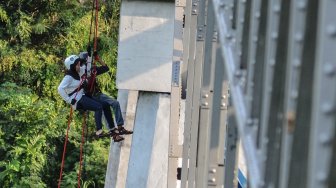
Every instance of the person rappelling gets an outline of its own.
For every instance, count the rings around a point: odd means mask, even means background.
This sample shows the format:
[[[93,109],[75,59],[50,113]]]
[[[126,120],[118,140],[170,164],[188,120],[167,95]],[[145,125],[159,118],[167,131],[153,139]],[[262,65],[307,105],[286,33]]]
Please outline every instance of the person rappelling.
[[[58,188],[60,188],[62,180],[66,149],[70,124],[72,120],[72,115],[74,110],[92,111],[95,112],[94,118],[96,126],[96,130],[94,134],[94,138],[101,138],[107,136],[111,136],[114,142],[119,142],[125,139],[121,135],[131,134],[134,132],[124,128],[124,122],[121,111],[119,102],[101,92],[99,85],[96,79],[96,76],[108,72],[109,68],[99,56],[97,52],[98,24],[98,0],[93,3],[90,32],[89,37],[87,52],[82,52],[78,55],[71,55],[65,58],[64,63],[66,69],[66,73],[58,87],[58,93],[60,94],[64,101],[71,105],[70,114],[68,121],[68,125],[64,145],[62,159],[60,174],[58,182]],[[80,187],[83,154],[85,157],[84,146],[86,141],[85,137],[86,117],[87,113],[84,113],[83,117],[82,134],[82,141],[80,147],[80,157],[78,175],[78,186]],[[94,25],[94,53],[91,55],[91,37],[93,25]],[[105,116],[106,124],[109,129],[108,133],[104,133],[102,123],[102,117]],[[95,9],[95,20],[93,23],[93,15]],[[95,66],[97,61],[101,65]],[[115,115],[112,114],[111,106]],[[85,158],[84,161],[84,165],[83,169],[85,169]],[[115,123],[114,125],[113,117],[115,117]]]
[[[96,76],[106,73],[110,70],[109,69],[108,65],[100,58],[96,51],[93,55],[95,60],[100,63],[100,66],[91,66],[90,50],[87,51],[89,52],[82,52],[78,55],[83,59],[87,59],[87,69],[86,71],[89,78],[89,85],[90,89],[88,89],[86,94],[93,97],[94,99],[103,103],[108,103],[112,108],[116,125],[116,127],[111,127],[110,124],[107,124],[109,129],[110,129],[110,132],[114,131],[118,133],[120,135],[126,135],[131,134],[134,132],[124,128],[124,119],[123,119],[121,110],[119,102],[115,99],[102,92]]]
[[[113,119],[111,109],[109,103],[103,101],[97,100],[86,94],[89,89],[88,86],[89,86],[86,74],[85,73],[86,67],[84,63],[82,63],[86,61],[75,55],[70,55],[65,59],[64,63],[66,67],[67,71],[65,76],[58,87],[58,91],[63,100],[70,104],[74,110],[87,110],[95,112],[96,134],[98,138],[103,136],[102,123],[102,118],[103,112],[109,127],[114,127]],[[121,141],[125,138],[120,137],[114,129],[109,132],[115,142]],[[97,72],[104,71],[105,67],[101,67],[97,68]],[[102,61],[98,58],[98,63]]]

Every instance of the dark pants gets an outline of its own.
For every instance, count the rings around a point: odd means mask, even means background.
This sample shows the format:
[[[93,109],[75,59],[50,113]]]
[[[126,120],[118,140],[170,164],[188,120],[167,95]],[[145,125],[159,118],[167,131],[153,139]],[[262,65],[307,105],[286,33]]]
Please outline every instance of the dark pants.
[[[118,101],[110,97],[109,96],[102,93],[97,94],[99,95],[94,96],[94,98],[95,100],[107,103],[112,107],[115,117],[116,123],[119,127],[120,126],[124,125],[124,120],[122,116],[120,105]],[[112,126],[110,126],[112,124],[109,124],[109,126],[110,129],[114,127]],[[105,117],[107,116],[104,113]]]
[[[83,95],[81,99],[78,101],[77,105],[77,109],[79,109],[93,111],[95,112],[95,117],[96,129],[97,131],[101,129],[102,129],[102,112],[104,112],[104,115],[109,125],[109,126],[113,126],[112,112],[111,111],[109,103],[102,101],[96,100],[87,96]]]

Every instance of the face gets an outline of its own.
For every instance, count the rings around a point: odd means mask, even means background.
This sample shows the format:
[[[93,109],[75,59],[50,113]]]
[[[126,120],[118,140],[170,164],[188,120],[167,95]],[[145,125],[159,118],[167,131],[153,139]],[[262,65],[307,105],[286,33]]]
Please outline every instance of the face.
[[[80,63],[77,63],[76,66],[76,72],[79,73],[80,71]]]

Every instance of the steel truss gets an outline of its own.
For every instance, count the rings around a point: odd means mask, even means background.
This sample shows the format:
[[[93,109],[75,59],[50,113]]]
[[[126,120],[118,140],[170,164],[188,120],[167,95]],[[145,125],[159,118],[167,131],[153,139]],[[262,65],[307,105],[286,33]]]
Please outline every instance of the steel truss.
[[[247,164],[248,186],[254,188],[319,188],[336,187],[336,59],[336,0],[191,0],[186,2],[183,42],[183,61],[187,66],[187,90],[185,120],[181,187],[220,187],[231,188],[236,186],[237,172],[236,157],[237,140],[241,140]]]

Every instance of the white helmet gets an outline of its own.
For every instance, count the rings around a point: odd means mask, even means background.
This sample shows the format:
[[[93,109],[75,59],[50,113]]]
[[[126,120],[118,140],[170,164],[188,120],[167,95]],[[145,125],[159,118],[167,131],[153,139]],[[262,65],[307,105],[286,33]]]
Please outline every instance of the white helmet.
[[[79,57],[76,55],[72,55],[68,56],[65,60],[64,63],[68,71],[69,69],[70,71],[70,67],[74,62],[75,64],[75,62]]]

